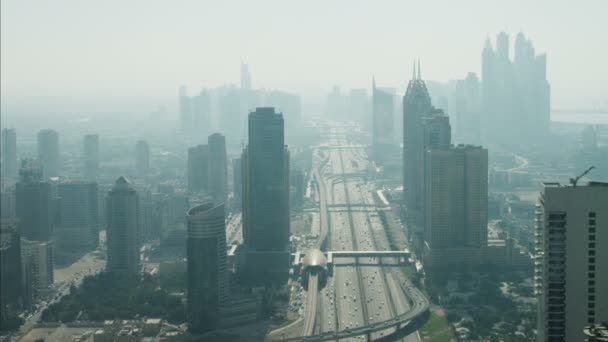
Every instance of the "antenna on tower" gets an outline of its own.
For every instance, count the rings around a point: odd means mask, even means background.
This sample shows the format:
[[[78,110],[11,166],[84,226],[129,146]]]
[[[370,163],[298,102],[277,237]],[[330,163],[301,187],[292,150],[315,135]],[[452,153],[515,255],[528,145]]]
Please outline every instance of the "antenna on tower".
[[[591,166],[581,174],[574,178],[570,178],[569,183],[574,187],[576,187],[579,180],[579,179],[583,177],[587,174],[593,169],[596,167],[592,166]]]

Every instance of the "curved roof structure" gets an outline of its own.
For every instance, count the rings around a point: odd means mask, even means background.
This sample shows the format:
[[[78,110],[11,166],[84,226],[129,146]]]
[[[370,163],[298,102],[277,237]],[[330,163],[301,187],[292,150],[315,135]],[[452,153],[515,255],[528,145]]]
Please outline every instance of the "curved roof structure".
[[[324,254],[318,249],[311,249],[311,250],[307,252],[303,259],[302,263],[304,268],[311,267],[320,267],[325,268],[326,266],[326,258]]]

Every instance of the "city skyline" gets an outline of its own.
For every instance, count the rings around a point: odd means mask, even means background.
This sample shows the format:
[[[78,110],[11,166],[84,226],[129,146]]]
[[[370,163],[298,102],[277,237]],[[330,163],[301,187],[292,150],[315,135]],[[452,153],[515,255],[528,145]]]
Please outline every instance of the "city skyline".
[[[451,6],[447,2],[406,4],[391,2],[382,7],[365,4],[352,5],[347,12],[340,12],[346,3],[336,2],[319,12],[315,6],[298,5],[294,8],[271,0],[261,5],[239,4],[246,16],[232,12],[227,23],[218,22],[218,18],[224,18],[233,8],[224,4],[215,4],[212,12],[204,11],[205,3],[171,7],[151,3],[143,13],[136,3],[123,6],[120,15],[113,11],[115,4],[80,6],[39,6],[39,10],[29,14],[27,2],[2,2],[2,104],[8,107],[32,95],[55,102],[74,94],[88,101],[101,98],[128,97],[139,101],[147,96],[170,99],[177,86],[184,84],[192,88],[219,86],[227,82],[239,85],[239,60],[249,63],[252,88],[281,89],[307,94],[327,91],[334,84],[354,88],[366,87],[372,74],[388,85],[404,87],[410,70],[410,61],[420,57],[426,79],[445,81],[462,78],[469,72],[481,73],[481,51],[485,38],[504,30],[513,37],[521,30],[535,42],[538,51],[548,53],[548,75],[556,95],[553,108],[608,107],[604,93],[608,75],[601,61],[608,59],[606,37],[602,34],[600,13],[607,10],[605,2],[593,1],[571,8],[564,3],[541,1],[530,4],[522,0],[496,5],[472,0],[461,6]],[[271,6],[276,13],[262,24],[251,25],[255,17]],[[178,58],[179,64],[166,64],[167,58],[179,52],[191,51]],[[203,40],[205,48],[195,48],[189,43],[197,35]],[[181,24],[168,29],[155,23],[175,21],[179,19]],[[71,25],[82,21],[88,23],[80,30],[71,30]],[[398,13],[425,13],[402,20]],[[332,23],[339,12],[343,24],[336,28]],[[181,20],[196,14],[208,20]],[[313,17],[317,23],[314,28],[303,29]],[[26,47],[16,39],[17,34],[29,40]],[[561,25],[565,15],[576,25]],[[359,27],[355,24],[365,17],[370,24]],[[103,24],[107,21],[115,22],[110,30]],[[55,48],[62,51],[61,56],[50,52]],[[58,22],[64,16],[75,21]],[[444,31],[438,21],[451,28]],[[36,57],[41,54],[47,55],[43,61]],[[137,14],[137,25],[130,21]],[[269,47],[277,53],[266,54]],[[202,11],[186,10],[191,7]],[[543,21],[535,20],[542,15]]]

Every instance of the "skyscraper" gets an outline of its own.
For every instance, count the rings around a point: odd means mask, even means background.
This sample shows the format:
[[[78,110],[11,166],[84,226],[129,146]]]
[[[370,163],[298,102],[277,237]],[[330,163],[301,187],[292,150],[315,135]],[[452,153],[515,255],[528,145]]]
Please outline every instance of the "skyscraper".
[[[538,310],[537,341],[584,341],[583,327],[595,323],[606,322],[608,318],[608,271],[608,216],[608,183],[591,182],[587,185],[563,186],[558,183],[544,183],[537,208],[537,227],[536,266],[535,275],[538,300]]]
[[[26,274],[26,282],[30,283],[24,286],[33,290],[44,289],[48,288],[54,282],[53,243],[52,241],[33,241],[22,239],[21,247],[22,249],[22,260]]]
[[[187,132],[191,130],[192,120],[192,105],[191,100],[188,96],[186,87],[182,85],[179,89],[179,109],[181,129],[182,133]]]
[[[57,250],[69,251],[78,250],[80,251],[91,250],[97,247],[98,243],[99,228],[98,225],[99,221],[98,187],[96,182],[82,182],[74,181],[61,183],[57,187],[57,193],[59,197],[60,205],[60,223],[55,231],[56,246]]]
[[[225,204],[227,196],[227,163],[226,140],[222,134],[218,133],[214,133],[208,137],[209,158],[208,183],[209,193],[215,202]]]
[[[378,161],[382,159],[382,150],[386,148],[387,145],[392,145],[394,142],[394,96],[390,93],[376,88],[375,78],[372,85],[372,144],[374,159]]]
[[[240,88],[244,90],[251,90],[252,88],[251,74],[249,69],[249,65],[247,64],[241,63],[240,84]]]
[[[84,160],[83,171],[84,179],[90,180],[94,180],[98,177],[100,161],[99,150],[99,136],[96,134],[88,134],[84,136],[83,151],[83,162]]]
[[[187,169],[188,193],[193,194],[209,190],[209,171],[211,167],[209,164],[209,145],[198,145],[188,149],[188,162]]]
[[[2,220],[0,224],[0,312],[4,318],[7,310],[20,309],[22,303],[22,271],[21,248],[21,242],[17,220]]]
[[[23,160],[20,172],[20,179],[16,185],[16,215],[20,223],[21,236],[26,239],[37,241],[48,241],[52,239],[52,195],[51,184],[41,180],[42,169],[38,162],[34,160]]]
[[[451,145],[451,129],[449,117],[445,115],[441,109],[432,108],[422,119],[422,139],[423,159],[420,165],[423,183],[422,186],[423,191],[422,194],[421,209],[422,219],[421,223],[424,228],[427,212],[427,198],[426,185],[429,179],[430,170],[427,169],[427,154],[430,149],[441,148],[449,148]],[[419,240],[423,239],[422,229],[413,230]]]
[[[138,274],[140,262],[138,229],[139,209],[139,199],[136,191],[125,178],[121,176],[116,181],[113,187],[108,194],[106,199],[107,231],[107,261],[106,270],[113,272],[124,272],[132,274]]]
[[[226,135],[229,141],[240,141],[245,134],[242,114],[244,106],[247,111],[246,107],[251,94],[249,90],[239,90],[232,88],[228,88],[219,97],[219,107],[220,116],[219,121],[220,131],[225,135]]]
[[[495,51],[488,37],[485,43],[482,54],[482,103],[483,109],[482,124],[484,141],[494,142],[513,145],[513,144],[534,142],[548,134],[550,118],[550,86],[546,77],[546,54],[536,55],[531,41],[526,39],[522,32],[518,34],[515,43],[514,61],[509,58],[509,38],[506,33],[502,32],[497,35]],[[512,137],[515,133],[519,138],[514,141]]]
[[[413,77],[410,81],[403,99],[403,132],[404,144],[403,156],[405,204],[408,218],[408,222],[416,228],[420,229],[422,225],[422,207],[423,177],[422,170],[423,154],[422,119],[424,115],[428,113],[431,108],[431,100],[424,81],[421,78],[420,67],[419,65],[417,74],[415,64],[414,67]]]
[[[43,176],[45,180],[51,177],[58,177],[60,174],[59,135],[56,131],[48,129],[39,130],[37,137],[37,143],[38,159],[42,166]]]
[[[190,100],[191,104],[191,110],[192,122],[189,128],[191,133],[198,135],[206,135],[210,133],[211,129],[211,96],[208,90],[202,90],[197,96],[193,96]]]
[[[135,166],[137,172],[143,174],[147,173],[150,167],[150,152],[149,147],[147,142],[143,140],[139,140],[136,142],[135,155]]]
[[[15,129],[11,129],[3,128],[2,131],[1,143],[2,145],[2,167],[1,171],[2,173],[2,177],[16,178],[18,169],[17,154],[16,132]]]
[[[188,308],[188,320],[190,328],[193,332],[203,332],[218,328],[220,308],[228,301],[228,279],[224,204],[214,206],[211,202],[194,207],[188,211],[187,260],[188,294],[187,302]]]
[[[262,107],[249,114],[249,143],[242,156],[243,182],[243,233],[248,252],[247,261],[247,271],[251,272],[255,280],[261,281],[275,279],[279,281],[287,276],[289,261],[290,212],[289,200],[289,153],[284,143],[284,124],[282,114],[275,112],[274,108],[268,107]]]
[[[487,205],[488,155],[487,150],[480,147],[460,145],[455,147],[427,149],[426,158],[425,200],[424,257],[425,263],[430,266],[445,266],[456,265],[465,263],[470,266],[481,263],[482,249],[487,246]]]
[[[237,208],[241,208],[242,202],[242,172],[242,162],[240,157],[232,158],[232,166],[233,178],[232,176],[233,184],[233,203]]]

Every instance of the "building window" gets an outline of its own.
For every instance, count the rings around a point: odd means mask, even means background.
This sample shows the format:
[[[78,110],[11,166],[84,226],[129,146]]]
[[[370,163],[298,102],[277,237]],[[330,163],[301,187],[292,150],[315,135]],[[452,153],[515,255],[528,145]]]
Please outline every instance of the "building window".
[[[591,218],[595,218],[596,217],[596,213],[594,212],[589,212],[588,216]]]
[[[595,305],[594,303],[588,303],[588,308],[590,309],[594,309]]]
[[[595,278],[595,274],[594,272],[590,272],[588,275],[588,276],[590,279],[594,279]]]
[[[595,316],[595,311],[593,310],[589,310],[588,312],[588,316]]]
[[[589,288],[588,291],[590,294],[594,294],[595,292],[595,288]]]
[[[593,220],[589,220],[589,225],[595,226],[596,225],[596,221],[594,218]]]
[[[594,242],[590,242],[589,244],[589,248],[595,248],[595,243]]]
[[[588,261],[590,263],[595,263],[595,258],[589,258]]]
[[[588,270],[591,271],[595,271],[595,265],[590,265],[589,267],[588,265]]]
[[[588,253],[589,256],[595,256],[595,250],[589,250]]]
[[[595,322],[594,323],[594,318],[590,317],[589,319],[588,317],[588,323],[590,324],[594,324]]]
[[[595,235],[590,235],[589,238],[590,241],[595,241]]]
[[[596,230],[595,232],[595,227],[591,227],[593,228],[589,228],[589,233],[591,234],[595,234]]]
[[[594,301],[595,300],[595,296],[593,295],[589,295],[588,298],[589,301]]]

